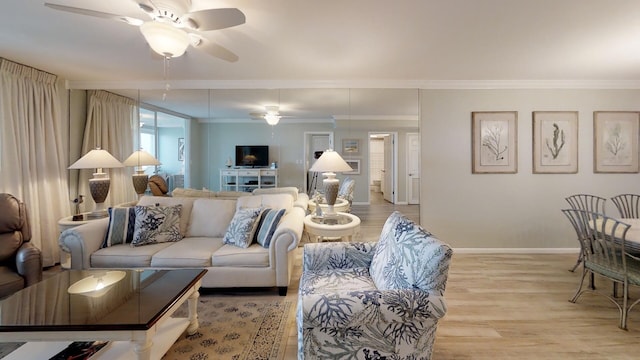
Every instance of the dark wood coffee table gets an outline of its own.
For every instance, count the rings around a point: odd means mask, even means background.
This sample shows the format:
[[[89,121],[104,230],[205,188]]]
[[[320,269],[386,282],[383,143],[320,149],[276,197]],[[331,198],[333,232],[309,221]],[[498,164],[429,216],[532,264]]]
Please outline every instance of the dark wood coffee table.
[[[160,359],[185,330],[190,334],[196,333],[198,327],[197,310],[200,282],[207,270],[200,269],[156,270],[128,270],[107,269],[103,270],[73,270],[63,271],[0,301],[0,342],[28,341],[5,359],[46,359],[54,355],[72,341],[106,340],[111,342],[105,352],[100,352],[96,359]],[[172,317],[173,312],[188,299],[189,316],[185,318]]]

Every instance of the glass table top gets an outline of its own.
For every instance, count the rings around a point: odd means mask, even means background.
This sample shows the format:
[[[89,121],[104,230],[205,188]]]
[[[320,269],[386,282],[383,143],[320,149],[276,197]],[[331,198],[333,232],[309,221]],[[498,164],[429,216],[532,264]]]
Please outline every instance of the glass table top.
[[[313,216],[309,219],[313,222],[317,224],[330,225],[345,225],[353,222],[353,218],[349,216],[341,214],[339,214],[332,216],[323,216],[319,217],[317,216]]]
[[[130,270],[107,269],[103,270],[65,270],[0,300],[0,332],[24,331],[127,330],[144,330],[150,328],[172,305],[204,276],[207,270],[199,269],[154,270]]]

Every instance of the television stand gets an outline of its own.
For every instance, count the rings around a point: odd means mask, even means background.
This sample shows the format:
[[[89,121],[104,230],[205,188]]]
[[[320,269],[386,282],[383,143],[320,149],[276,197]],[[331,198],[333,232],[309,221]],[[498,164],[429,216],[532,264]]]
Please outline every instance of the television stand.
[[[235,169],[224,168],[220,169],[220,191],[238,191],[251,192],[255,189],[260,188],[270,188],[277,187],[278,179],[278,169],[272,169],[268,167],[257,167],[253,168],[233,168]]]

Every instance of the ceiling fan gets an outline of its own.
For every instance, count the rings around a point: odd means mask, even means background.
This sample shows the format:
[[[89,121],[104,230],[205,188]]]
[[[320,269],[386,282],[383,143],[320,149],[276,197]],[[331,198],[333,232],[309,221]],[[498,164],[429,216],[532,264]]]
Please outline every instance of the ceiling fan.
[[[43,4],[51,9],[118,21],[139,27],[145,39],[154,51],[166,58],[182,56],[189,45],[225,61],[234,62],[238,60],[238,56],[229,50],[209,40],[201,34],[202,32],[222,29],[244,24],[246,20],[245,15],[238,8],[222,8],[191,11],[191,0],[134,0],[138,5],[151,19],[147,21],[136,18],[87,9],[49,3]]]
[[[279,121],[283,116],[279,112],[279,106],[265,106],[265,112],[254,112],[250,113],[251,119],[257,119],[264,120],[270,125],[278,125]]]

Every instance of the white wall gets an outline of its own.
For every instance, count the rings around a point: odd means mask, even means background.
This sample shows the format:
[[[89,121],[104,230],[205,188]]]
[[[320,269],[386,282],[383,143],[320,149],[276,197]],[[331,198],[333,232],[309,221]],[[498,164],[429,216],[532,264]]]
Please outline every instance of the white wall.
[[[640,110],[640,90],[422,90],[420,130],[421,128],[421,225],[455,248],[578,248],[573,230],[560,210],[568,207],[564,197],[576,193],[591,193],[608,198],[619,193],[640,193],[640,174],[593,174],[593,111],[610,110]],[[532,110],[579,111],[579,169],[577,174],[532,174]],[[518,174],[471,174],[471,111],[518,111]],[[607,213],[618,216],[613,204],[608,201]]]

